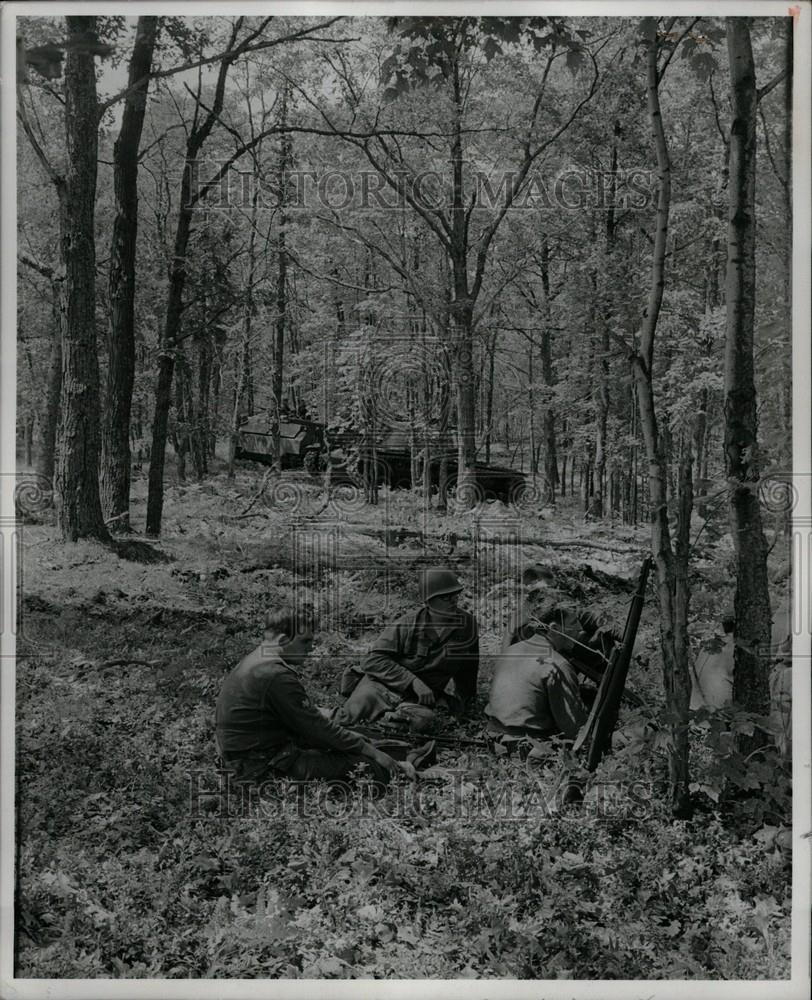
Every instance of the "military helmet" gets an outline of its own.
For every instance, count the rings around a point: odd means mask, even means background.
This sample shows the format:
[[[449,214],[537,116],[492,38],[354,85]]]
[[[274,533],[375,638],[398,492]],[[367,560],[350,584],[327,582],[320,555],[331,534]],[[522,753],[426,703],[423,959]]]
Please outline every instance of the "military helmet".
[[[438,567],[426,569],[422,574],[420,584],[420,598],[424,603],[433,597],[461,592],[464,588],[453,571],[447,568]]]

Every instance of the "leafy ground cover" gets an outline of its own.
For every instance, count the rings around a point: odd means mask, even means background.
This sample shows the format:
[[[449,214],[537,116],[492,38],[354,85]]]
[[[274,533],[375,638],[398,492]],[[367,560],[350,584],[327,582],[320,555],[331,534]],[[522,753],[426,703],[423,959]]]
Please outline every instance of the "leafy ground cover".
[[[470,518],[424,516],[416,497],[383,492],[381,508],[365,508],[350,490],[325,507],[318,484],[291,474],[247,510],[257,490],[257,474],[243,470],[232,483],[223,478],[169,489],[165,533],[148,563],[137,547],[117,553],[94,544],[62,545],[48,523],[23,525],[23,579],[17,673],[18,877],[18,975],[33,977],[335,977],[698,978],[781,978],[789,975],[790,863],[786,766],[767,754],[743,764],[732,747],[731,732],[752,723],[734,713],[697,714],[692,735],[697,811],[691,820],[673,822],[665,807],[656,623],[652,602],[646,607],[631,680],[645,707],[624,714],[614,753],[592,778],[583,805],[565,805],[559,780],[566,761],[559,747],[537,760],[495,756],[482,747],[477,723],[464,727],[459,745],[440,750],[440,774],[430,781],[393,787],[382,800],[315,785],[305,793],[274,782],[248,796],[217,773],[213,741],[214,704],[222,676],[257,640],[260,614],[276,602],[305,596],[321,608],[324,625],[306,680],[323,705],[337,704],[336,679],[387,619],[415,603],[418,563],[452,560],[472,587],[465,597],[482,624],[481,704],[485,703],[492,659],[514,594],[518,563],[542,561],[583,584],[587,599],[622,624],[629,595],[619,581],[633,577],[646,546],[644,529],[583,523],[564,507],[553,515],[489,505]],[[726,539],[707,531],[694,585],[697,629],[710,624],[726,596]],[[141,523],[142,496],[134,504],[134,523]],[[604,580],[590,584],[583,563]]]

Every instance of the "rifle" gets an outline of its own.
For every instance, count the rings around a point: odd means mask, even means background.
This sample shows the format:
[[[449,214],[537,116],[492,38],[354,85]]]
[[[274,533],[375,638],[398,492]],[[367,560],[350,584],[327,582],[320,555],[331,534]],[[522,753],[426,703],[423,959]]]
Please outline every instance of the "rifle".
[[[536,619],[531,619],[529,623],[535,626],[537,633],[547,636],[553,648],[563,656],[577,672],[582,674],[599,686],[605,676],[611,662],[611,656],[607,658],[594,648],[583,643],[548,623],[541,622]],[[630,690],[623,690],[622,696],[632,707],[641,708],[644,702],[636,693]],[[600,669],[574,654],[573,646],[579,648],[590,655],[593,661],[603,661]],[[613,654],[620,647],[614,646]]]
[[[643,561],[637,587],[631,602],[624,631],[622,643],[614,648],[603,676],[589,717],[579,733],[573,745],[573,751],[578,751],[588,740],[587,769],[593,772],[605,753],[611,749],[612,734],[617,723],[619,709],[644,603],[646,586],[652,563],[651,556]]]
[[[371,741],[388,741],[410,743],[416,740],[433,741],[442,746],[453,748],[467,746],[487,750],[488,746],[486,741],[454,736],[445,736],[428,733],[421,733],[388,727],[365,724],[355,724],[347,727]]]

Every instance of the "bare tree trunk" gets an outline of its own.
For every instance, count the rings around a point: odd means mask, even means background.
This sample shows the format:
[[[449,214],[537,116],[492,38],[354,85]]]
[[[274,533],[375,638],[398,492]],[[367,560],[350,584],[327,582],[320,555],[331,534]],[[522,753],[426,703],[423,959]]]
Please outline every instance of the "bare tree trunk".
[[[197,406],[197,422],[195,431],[201,466],[202,475],[208,474],[208,464],[211,416],[210,415],[210,395],[212,375],[212,344],[208,334],[204,333],[198,340],[198,381]]]
[[[135,368],[134,304],[136,251],[138,218],[138,153],[145,114],[148,83],[159,22],[156,16],[141,16],[138,20],[128,76],[128,94],[125,100],[121,127],[113,151],[113,180],[116,209],[111,244],[108,287],[110,303],[110,320],[107,339],[108,361],[102,431],[101,493],[105,513],[118,531],[129,531],[129,503],[131,460],[129,430]]]
[[[538,472],[537,463],[536,438],[536,421],[534,383],[534,338],[531,330],[528,348],[528,410],[530,445],[530,469],[532,481],[535,487]]]
[[[177,358],[178,377],[177,382],[177,401],[176,408],[180,425],[179,436],[183,443],[183,451],[190,456],[195,477],[198,482],[202,481],[204,470],[203,459],[201,453],[199,431],[199,416],[196,408],[192,385],[192,376],[189,362],[183,351],[179,351]]]
[[[68,41],[77,43],[76,47],[68,48],[65,70],[65,115],[67,156],[65,245],[63,251],[65,262],[66,325],[63,346],[63,374],[61,417],[58,436],[55,491],[57,520],[63,539],[69,541],[90,537],[109,542],[110,537],[103,520],[99,490],[99,375],[96,338],[94,213],[97,171],[98,113],[94,59],[92,55],[78,51],[80,40],[96,30],[96,18],[91,16],[68,16],[67,21]]]
[[[227,475],[229,479],[234,478],[234,465],[238,439],[238,433],[243,397],[251,380],[251,342],[254,311],[254,289],[256,266],[256,232],[259,192],[259,184],[253,186],[249,233],[247,277],[243,306],[243,327],[241,351],[238,366],[231,420]]]
[[[597,327],[596,345],[597,353],[595,397],[596,419],[595,476],[595,490],[590,510],[592,516],[602,518],[605,513],[605,500],[604,493],[606,481],[607,447],[607,428],[610,405],[609,374],[609,325],[611,314],[608,271],[615,240],[615,226],[614,203],[617,168],[617,144],[613,139],[609,177],[609,204],[604,232],[603,252],[595,282],[597,308],[594,314]],[[614,123],[614,136],[619,135],[619,121]]]
[[[187,157],[181,187],[181,196],[172,263],[170,270],[169,289],[163,333],[159,351],[158,374],[156,386],[149,468],[146,533],[152,536],[160,535],[163,503],[165,456],[172,386],[181,323],[186,275],[186,258],[192,219],[191,190],[192,171],[196,169],[196,152]]]
[[[496,344],[496,331],[488,344],[488,375],[486,383],[485,410],[485,463],[489,465],[491,458],[492,423],[493,417],[493,406]]]
[[[51,285],[53,298],[52,314],[53,318],[51,334],[48,370],[46,378],[45,399],[42,414],[40,436],[40,450],[37,471],[48,483],[53,483],[55,464],[55,450],[59,418],[62,383],[62,354],[63,328],[65,323],[64,300],[62,285],[63,280],[53,280]]]
[[[648,464],[648,479],[651,507],[651,528],[652,550],[657,570],[657,585],[660,613],[660,631],[667,713],[670,731],[668,758],[672,810],[677,816],[689,813],[689,764],[688,715],[690,695],[689,664],[685,652],[688,648],[687,621],[688,600],[687,579],[687,544],[676,561],[671,541],[667,505],[666,460],[663,437],[658,428],[653,383],[654,341],[664,290],[666,250],[671,194],[671,167],[659,99],[659,67],[658,18],[644,18],[644,33],[647,49],[647,106],[657,158],[658,174],[656,223],[649,295],[641,332],[640,345],[632,361]],[[691,497],[683,496],[680,503],[680,538],[689,530]],[[690,470],[683,471],[686,488],[690,483]]]
[[[754,486],[759,480],[756,395],[754,381],[753,340],[755,297],[755,190],[757,90],[748,19],[729,17],[726,22],[731,83],[730,94],[733,117],[730,136],[729,222],[726,285],[727,322],[725,352],[725,459],[729,488],[729,510],[736,555],[734,700],[750,711],[766,716],[769,711],[769,658],[763,653],[770,643],[771,623],[767,570],[767,548],[762,525],[758,493]],[[747,743],[759,746],[765,739],[758,731]]]
[[[223,330],[218,328],[215,333],[214,353],[212,359],[211,387],[210,391],[211,401],[208,451],[210,459],[214,460],[216,456],[217,437],[220,424],[220,406],[222,382],[223,350],[226,340],[226,336]]]
[[[451,401],[450,390],[451,372],[450,361],[447,351],[443,350],[441,355],[443,376],[440,391],[440,417],[438,428],[440,455],[438,470],[438,499],[437,510],[442,513],[446,513],[448,508],[448,456],[450,448],[450,431],[449,426]]]
[[[64,251],[67,244],[67,192],[65,176],[56,170],[50,162],[28,117],[25,106],[18,92],[18,112],[20,123],[33,151],[53,185],[58,205],[58,261],[55,268],[32,264],[30,265],[50,281],[52,300],[52,323],[47,380],[40,425],[40,443],[37,471],[49,484],[53,485],[55,473],[55,456],[59,422],[62,385],[63,343],[67,334],[67,305],[65,287],[65,266]]]
[[[230,480],[234,478],[234,465],[238,440],[238,431],[240,420],[242,400],[249,377],[250,358],[251,308],[247,302],[244,309],[243,337],[240,357],[237,362],[236,384],[235,388],[231,419],[227,476]]]
[[[475,452],[476,399],[474,385],[473,339],[473,319],[474,301],[469,294],[468,279],[468,245],[464,198],[462,127],[462,113],[463,101],[459,62],[454,58],[452,70],[454,109],[454,128],[451,150],[452,190],[450,254],[452,268],[453,294],[450,311],[454,368],[453,374],[457,419],[457,461],[456,502],[458,507],[470,509],[476,504]]]
[[[31,468],[33,465],[33,437],[35,418],[33,413],[27,413],[24,419],[24,459],[26,467]]]
[[[282,466],[281,445],[281,417],[284,365],[285,336],[287,315],[287,272],[288,258],[286,244],[286,208],[287,174],[291,151],[290,138],[285,134],[281,137],[277,176],[277,183],[280,194],[279,219],[279,229],[277,245],[277,264],[276,312],[273,363],[272,391],[275,411],[273,420],[274,466],[277,473],[281,473]],[[284,86],[282,95],[280,123],[285,127],[287,120],[288,87]]]
[[[540,263],[541,267],[542,301],[541,372],[543,381],[549,396],[556,383],[555,372],[552,361],[552,341],[549,268],[549,244],[545,238],[542,243]],[[556,413],[552,400],[548,399],[545,404],[543,414],[544,465],[545,497],[547,503],[554,504],[556,488],[559,484],[556,433]],[[562,486],[562,496],[564,495],[566,482],[566,472],[564,468]]]
[[[148,485],[146,533],[155,536],[160,535],[163,504],[163,481],[169,412],[176,353],[181,330],[184,294],[187,272],[187,254],[195,206],[208,188],[209,183],[198,187],[199,153],[219,118],[223,107],[227,77],[230,67],[253,36],[249,35],[238,45],[234,46],[243,19],[238,17],[232,28],[228,54],[220,63],[212,102],[201,123],[200,87],[198,91],[193,120],[187,139],[178,213],[164,324],[159,351],[158,377],[156,384]],[[241,153],[253,147],[253,143],[241,146]]]

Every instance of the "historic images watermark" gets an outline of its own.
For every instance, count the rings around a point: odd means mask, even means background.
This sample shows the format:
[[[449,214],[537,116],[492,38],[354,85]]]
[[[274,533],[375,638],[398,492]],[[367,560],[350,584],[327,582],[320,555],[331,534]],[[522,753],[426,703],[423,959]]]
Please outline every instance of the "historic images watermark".
[[[14,476],[14,514],[0,517],[0,635],[17,638],[23,634],[24,618],[24,540],[26,524],[32,522],[36,523],[43,512],[53,505],[53,491],[50,482],[38,473],[0,473],[1,476]],[[5,647],[1,657],[19,655],[5,652]]]
[[[259,209],[350,211],[400,211],[411,205],[432,212],[450,209],[453,201],[447,178],[439,171],[400,172],[389,178],[375,170],[301,169],[286,171],[281,185],[278,176],[271,179],[258,170],[240,170],[225,160],[196,161],[186,166],[190,205],[201,210],[249,210],[255,203]],[[570,165],[549,176],[536,169],[526,175],[517,170],[466,169],[466,201],[477,211],[499,211],[507,206],[511,211],[549,209],[568,211],[597,210],[647,210],[656,203],[657,175],[651,168],[637,167],[610,172]]]
[[[238,780],[232,771],[221,769],[214,771],[188,771],[188,816],[192,819],[232,819],[285,817],[293,820],[366,818],[405,820],[421,817],[475,821],[524,822],[561,817],[576,787],[584,797],[579,808],[579,819],[643,821],[650,817],[657,797],[653,782],[646,780],[588,782],[581,772],[566,773],[553,778],[542,774],[526,776],[522,782],[506,779],[497,783],[472,780],[470,772],[462,769],[444,770],[441,790],[431,781],[392,784],[384,796],[381,788],[367,781],[299,782],[275,778],[259,782]]]

